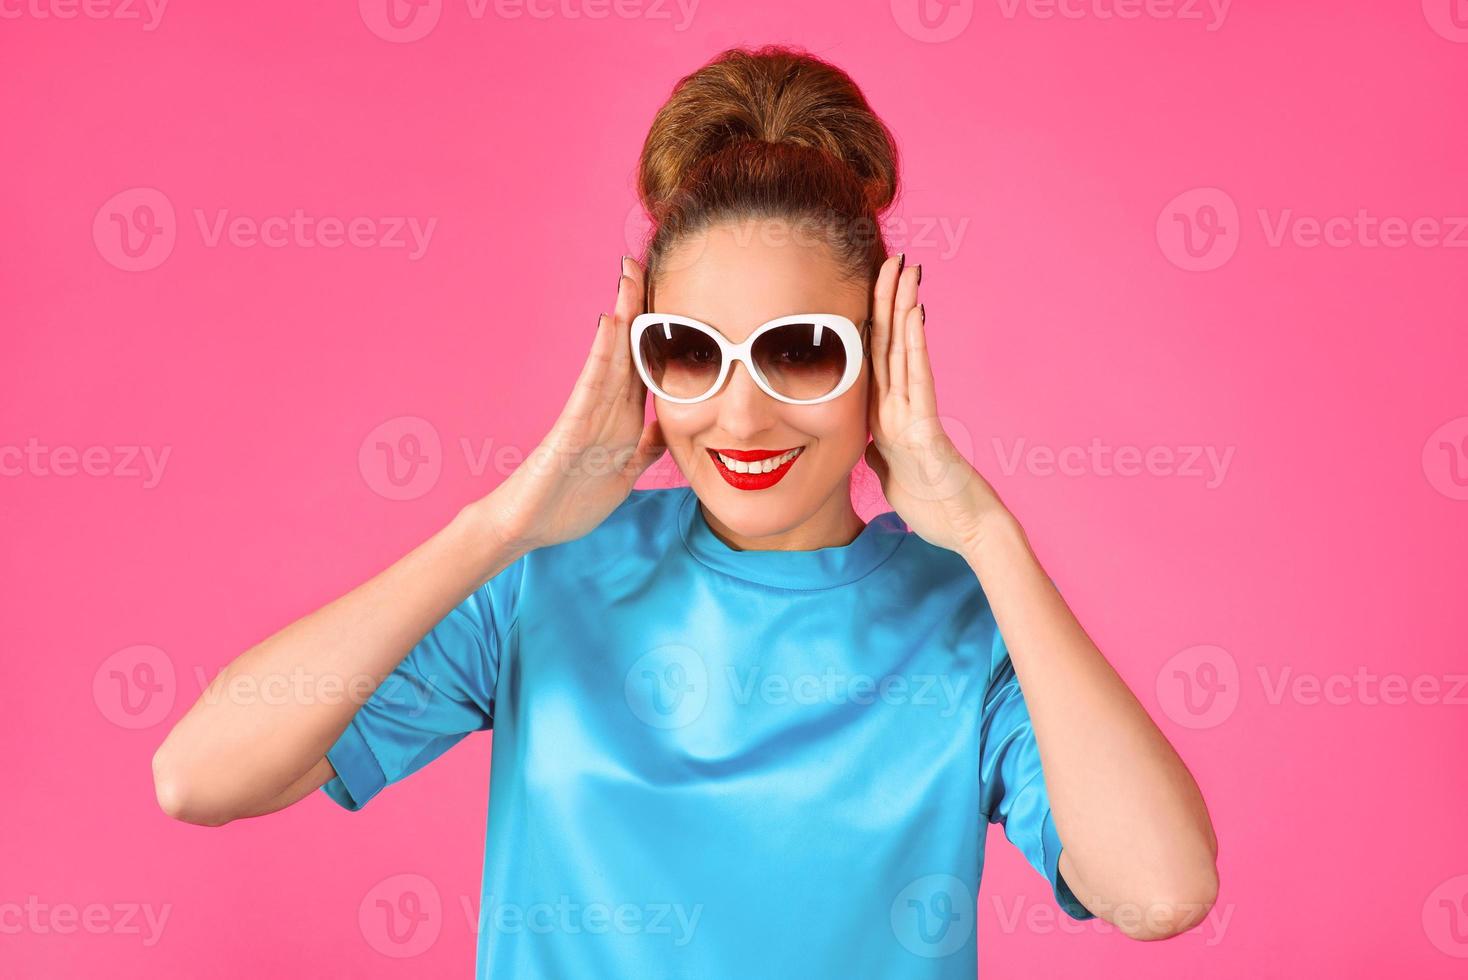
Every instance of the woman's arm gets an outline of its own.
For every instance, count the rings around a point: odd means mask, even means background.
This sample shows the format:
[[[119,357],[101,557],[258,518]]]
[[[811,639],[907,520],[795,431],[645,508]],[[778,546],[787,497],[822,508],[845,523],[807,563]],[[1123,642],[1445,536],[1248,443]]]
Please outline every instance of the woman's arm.
[[[1163,939],[1197,925],[1210,910],[1217,894],[1216,839],[1203,798],[1189,771],[1139,702],[1084,631],[1037,560],[1018,521],[1002,508],[995,508],[971,543],[961,549],[990,603],[1029,710],[1057,830],[1063,843],[1059,867],[1067,884],[1087,908],[1135,939]]]
[[[644,422],[648,392],[631,360],[629,323],[644,306],[645,270],[624,255],[613,314],[599,314],[595,338],[568,400],[548,434],[524,462],[489,495],[464,508],[449,525],[380,574],[326,606],[306,616],[235,658],[172,729],[152,760],[159,806],[176,819],[210,826],[280,810],[308,794],[336,775],[325,755],[378,685],[402,662],[425,635],[477,589],[525,553],[588,534],[629,495],[640,475],[666,452],[657,421]],[[289,697],[260,695],[270,691],[289,691]]]
[[[924,540],[964,555],[987,596],[1029,711],[1056,828],[1062,842],[1059,869],[1073,893],[1091,911],[1136,939],[1163,939],[1200,922],[1217,895],[1216,840],[1199,788],[1162,733],[1083,630],[1032,553],[1022,527],[942,428],[928,352],[924,305],[917,302],[921,266],[906,268],[900,255],[886,261],[875,285],[871,362],[874,389],[868,416],[873,439],[865,454],[897,514]]]
[[[470,594],[525,552],[505,530],[491,495],[463,509],[446,527],[381,573],[336,600],[293,623],[235,658],[175,725],[152,758],[158,804],[173,818],[214,827],[239,818],[274,812],[306,796],[335,775],[324,755],[346,728],[360,706],[411,650],[414,644]]]

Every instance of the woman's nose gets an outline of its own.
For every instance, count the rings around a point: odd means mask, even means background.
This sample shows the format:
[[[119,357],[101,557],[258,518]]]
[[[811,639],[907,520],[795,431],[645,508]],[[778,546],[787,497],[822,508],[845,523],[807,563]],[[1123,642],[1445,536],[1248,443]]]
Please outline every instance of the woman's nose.
[[[750,373],[747,365],[741,361],[733,364],[723,387],[714,397],[717,401],[720,426],[733,437],[746,436],[770,428],[774,421],[779,403],[760,388]]]

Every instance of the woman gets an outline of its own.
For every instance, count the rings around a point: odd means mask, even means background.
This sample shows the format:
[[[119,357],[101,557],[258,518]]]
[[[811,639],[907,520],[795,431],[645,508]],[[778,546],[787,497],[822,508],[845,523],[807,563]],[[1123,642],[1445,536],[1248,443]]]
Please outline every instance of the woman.
[[[938,422],[916,267],[886,253],[875,222],[897,192],[896,146],[855,85],[841,70],[798,51],[732,49],[680,82],[654,121],[641,157],[640,192],[656,226],[642,264],[624,256],[613,315],[599,317],[591,351],[559,419],[523,467],[388,570],[240,655],[172,731],[154,759],[156,790],[166,813],[208,826],[282,809],[318,789],[352,811],[477,729],[495,729],[477,975],[500,977],[976,976],[975,908],[988,822],[998,822],[1073,918],[1103,917],[1136,939],[1164,938],[1201,921],[1216,896],[1215,839],[1199,789],[1173,750],[1070,613],[994,490],[957,452]],[[236,680],[301,674],[353,684],[357,698],[302,698],[298,704],[234,704],[210,694]],[[851,505],[850,472],[864,454],[894,509],[864,524]],[[633,490],[637,477],[670,451],[689,487]]]

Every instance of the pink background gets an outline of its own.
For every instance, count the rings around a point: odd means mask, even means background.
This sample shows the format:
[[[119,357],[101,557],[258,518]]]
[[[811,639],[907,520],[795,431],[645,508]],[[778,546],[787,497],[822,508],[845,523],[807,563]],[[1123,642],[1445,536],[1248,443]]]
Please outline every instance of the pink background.
[[[901,141],[906,191],[888,228],[891,244],[922,264],[940,400],[951,431],[1000,490],[1087,628],[1170,736],[1204,787],[1221,841],[1222,894],[1208,924],[1164,944],[1135,944],[1099,925],[1059,921],[1046,885],[995,832],[979,902],[980,976],[1459,977],[1468,969],[1468,846],[1463,831],[1468,544],[1468,192],[1465,188],[1468,9],[1399,0],[1232,4],[1222,22],[1206,4],[1137,6],[1140,17],[1107,17],[1114,0],[1071,0],[1067,17],[1040,1],[963,2],[925,23],[912,1],[786,4],[545,1],[538,18],[467,0],[432,2],[399,31],[380,3],[169,4],[150,30],[147,7],[20,0],[0,8],[5,234],[0,235],[0,585],[5,621],[0,726],[0,975],[23,977],[469,976],[475,943],[463,901],[477,902],[490,737],[476,737],[352,815],[318,794],[283,813],[209,830],[167,820],[153,801],[150,754],[214,672],[250,645],[379,571],[499,482],[555,417],[580,367],[620,255],[639,245],[632,179],[646,125],[675,80],[730,44],[794,41],[850,70]],[[209,236],[221,210],[256,220],[295,212],[357,223],[356,243]],[[372,920],[375,897],[409,887],[443,909],[404,957]],[[1352,218],[1361,210],[1420,230],[1393,248],[1340,224],[1333,245],[1310,246],[1308,222],[1273,236],[1281,217]],[[373,245],[405,217],[435,222],[425,250]],[[1094,443],[1153,460],[1126,476],[1078,454]],[[161,232],[124,243],[113,215]],[[387,471],[380,444],[416,454]],[[152,935],[141,910],[168,917]]]

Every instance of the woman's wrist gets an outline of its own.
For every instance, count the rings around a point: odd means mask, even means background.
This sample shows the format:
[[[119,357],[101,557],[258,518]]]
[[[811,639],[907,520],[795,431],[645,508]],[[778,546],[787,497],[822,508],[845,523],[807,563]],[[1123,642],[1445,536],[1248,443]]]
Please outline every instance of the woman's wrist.
[[[1008,509],[999,504],[985,511],[975,523],[975,530],[964,542],[959,551],[977,572],[982,562],[997,552],[1003,551],[1012,552],[1016,549],[1027,551],[1029,547],[1027,537],[1021,524]]]
[[[463,507],[450,525],[456,535],[476,557],[478,567],[482,569],[486,580],[531,550],[524,542],[523,534],[508,519],[491,493]]]

